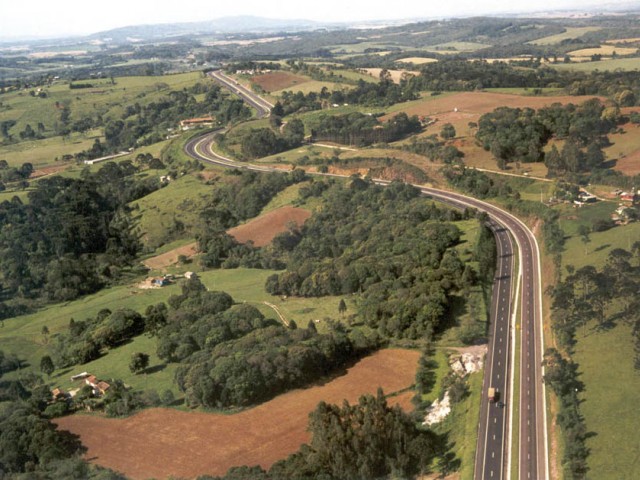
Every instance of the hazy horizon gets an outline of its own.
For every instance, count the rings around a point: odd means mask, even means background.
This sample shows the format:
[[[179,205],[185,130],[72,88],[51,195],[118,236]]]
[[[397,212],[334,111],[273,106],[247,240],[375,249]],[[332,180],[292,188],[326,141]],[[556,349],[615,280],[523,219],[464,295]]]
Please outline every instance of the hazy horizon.
[[[596,9],[604,4],[596,0],[557,0],[551,9],[523,0],[514,0],[508,4],[502,0],[460,0],[432,6],[426,3],[399,2],[390,13],[387,2],[355,0],[348,3],[335,0],[326,0],[320,9],[310,9],[299,2],[291,0],[281,0],[276,11],[269,2],[250,0],[238,3],[215,5],[205,0],[193,0],[185,7],[173,2],[143,0],[132,2],[121,0],[111,0],[108,9],[97,10],[87,7],[88,3],[77,0],[64,0],[56,2],[33,0],[27,3],[14,3],[0,7],[0,38],[6,39],[35,38],[47,38],[90,34],[127,26],[206,21],[227,17],[249,15],[281,20],[300,19],[322,22],[348,22],[393,20],[484,15],[530,13],[542,11],[554,11]],[[640,1],[621,2],[627,5],[640,7]],[[618,5],[620,2],[609,2],[604,5]]]

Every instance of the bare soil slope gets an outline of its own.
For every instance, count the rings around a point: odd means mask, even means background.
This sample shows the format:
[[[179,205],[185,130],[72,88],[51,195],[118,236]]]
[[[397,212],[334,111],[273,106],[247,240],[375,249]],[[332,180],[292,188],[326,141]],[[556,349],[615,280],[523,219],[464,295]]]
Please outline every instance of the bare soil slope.
[[[311,212],[307,210],[290,206],[285,206],[260,216],[242,225],[230,229],[227,233],[235,238],[238,242],[243,243],[250,241],[256,246],[261,247],[270,243],[276,235],[287,230],[287,225],[291,222],[295,223],[300,226],[311,216]]]
[[[233,465],[259,465],[267,467],[297,450],[301,444],[310,441],[310,436],[306,430],[308,415],[321,400],[339,404],[345,399],[354,404],[363,393],[375,393],[379,385],[388,393],[402,390],[413,384],[420,354],[416,351],[389,349],[380,351],[363,359],[347,370],[346,374],[336,378],[323,385],[292,391],[254,408],[234,415],[209,414],[198,412],[185,412],[169,409],[150,409],[125,419],[109,419],[97,416],[75,415],[55,420],[59,427],[77,434],[88,449],[85,457],[92,462],[117,470],[136,480],[152,477],[160,479],[170,477],[191,478],[204,474],[222,475]],[[391,404],[399,403],[405,409],[410,408],[410,395],[405,393],[389,400]]]
[[[269,73],[258,75],[251,78],[252,82],[260,86],[265,92],[274,92],[280,90],[291,88],[306,82],[310,80],[304,77],[285,72],[272,72]]]

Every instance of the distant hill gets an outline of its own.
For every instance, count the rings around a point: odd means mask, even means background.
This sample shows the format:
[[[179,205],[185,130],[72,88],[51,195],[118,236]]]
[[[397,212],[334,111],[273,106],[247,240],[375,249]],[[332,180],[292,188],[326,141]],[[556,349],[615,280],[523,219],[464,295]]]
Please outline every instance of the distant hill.
[[[144,40],[186,35],[209,34],[247,33],[271,33],[285,31],[297,31],[314,30],[319,28],[334,27],[338,24],[330,24],[301,19],[294,20],[274,19],[252,16],[231,16],[207,21],[149,25],[137,25],[118,28],[93,34],[89,38],[99,39],[110,38],[115,41],[131,39],[132,38]]]

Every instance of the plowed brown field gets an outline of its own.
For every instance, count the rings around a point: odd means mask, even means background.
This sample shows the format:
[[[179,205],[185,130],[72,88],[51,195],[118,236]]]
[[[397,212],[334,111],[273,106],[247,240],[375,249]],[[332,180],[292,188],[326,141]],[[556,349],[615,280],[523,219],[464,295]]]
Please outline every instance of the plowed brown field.
[[[483,92],[465,92],[452,95],[444,95],[436,99],[429,99],[422,103],[412,105],[402,110],[409,115],[437,116],[439,122],[438,131],[443,123],[449,123],[477,121],[482,114],[490,112],[499,107],[523,108],[527,107],[538,109],[556,103],[566,104],[571,103],[578,104],[595,97],[591,96],[527,96],[510,94]],[[382,120],[386,120],[396,114],[395,112],[382,118]]]
[[[185,412],[168,409],[149,409],[126,419],[109,419],[97,416],[75,415],[56,419],[59,427],[79,435],[87,449],[86,458],[91,462],[117,470],[134,479],[178,477],[189,478],[205,474],[221,475],[230,467],[236,465],[259,465],[267,467],[297,450],[301,444],[310,441],[310,436],[306,430],[308,414],[314,410],[319,401],[341,404],[344,398],[353,404],[363,393],[375,393],[379,385],[388,393],[402,390],[413,384],[420,354],[416,351],[387,349],[366,357],[347,370],[346,374],[332,380],[323,385],[292,391],[254,408],[234,415],[211,414],[196,412]],[[410,408],[410,394],[405,393],[389,400],[391,404],[399,403],[405,410]]]
[[[287,225],[292,222],[300,226],[311,216],[311,212],[307,210],[290,206],[285,206],[272,211],[254,219],[245,224],[230,229],[227,233],[235,238],[238,242],[243,243],[250,241],[256,246],[260,247],[269,244],[277,234],[287,231]]]
[[[272,92],[289,88],[310,81],[307,78],[289,73],[285,72],[272,72],[269,73],[258,75],[251,78],[251,82],[252,82],[258,85],[267,92]]]
[[[148,259],[143,262],[144,265],[153,270],[159,270],[168,267],[177,263],[179,255],[183,255],[189,258],[193,257],[197,252],[197,244],[196,242],[180,247],[160,255]]]

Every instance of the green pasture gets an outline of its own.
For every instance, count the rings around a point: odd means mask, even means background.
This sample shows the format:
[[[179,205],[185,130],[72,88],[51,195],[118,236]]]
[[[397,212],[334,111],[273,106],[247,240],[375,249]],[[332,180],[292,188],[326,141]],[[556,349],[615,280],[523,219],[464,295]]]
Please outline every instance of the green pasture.
[[[197,225],[199,213],[205,205],[212,188],[196,174],[188,174],[171,181],[168,185],[134,202],[132,206],[140,208],[134,210],[133,214],[143,241],[150,249],[154,249],[166,242],[171,236],[172,228],[175,235],[193,237],[194,229]],[[184,225],[184,230],[181,234],[175,230],[177,221]],[[149,175],[160,174],[152,170],[148,170]]]
[[[92,117],[99,114],[106,120],[120,118],[127,104],[139,103],[143,105],[157,100],[172,90],[181,90],[200,81],[207,82],[212,81],[203,78],[200,72],[160,76],[116,77],[113,84],[110,79],[92,79],[75,83],[91,83],[93,88],[70,89],[68,83],[59,82],[42,88],[47,95],[46,98],[33,97],[26,91],[11,92],[3,95],[2,102],[7,109],[0,111],[0,121],[14,120],[18,123],[9,131],[15,138],[29,124],[35,129],[40,121],[45,127],[45,135],[51,135],[60,117],[63,105],[69,105],[72,122],[87,116]]]
[[[552,35],[528,42],[527,43],[534,45],[555,45],[565,40],[576,39],[581,37],[587,33],[601,30],[601,27],[590,26],[586,27],[566,27],[563,33]]]
[[[640,376],[633,366],[634,353],[630,325],[622,323],[607,331],[596,331],[589,324],[584,332],[580,327],[576,335],[577,342],[574,358],[579,365],[580,379],[585,385],[585,390],[581,397],[583,401],[580,407],[589,435],[586,445],[590,452],[587,462],[589,468],[588,477],[606,480],[632,480],[640,477],[640,443],[636,441],[640,427],[640,415],[638,415],[636,398],[640,388]]]
[[[61,159],[63,155],[67,154],[72,155],[91,148],[96,138],[101,137],[101,133],[97,130],[93,130],[84,134],[74,133],[67,138],[59,136],[51,137],[39,140],[33,140],[12,144],[5,145],[0,143],[0,159],[6,160],[10,166],[18,167],[26,162],[32,163],[36,169],[46,166],[52,166],[56,164],[56,158]]]

